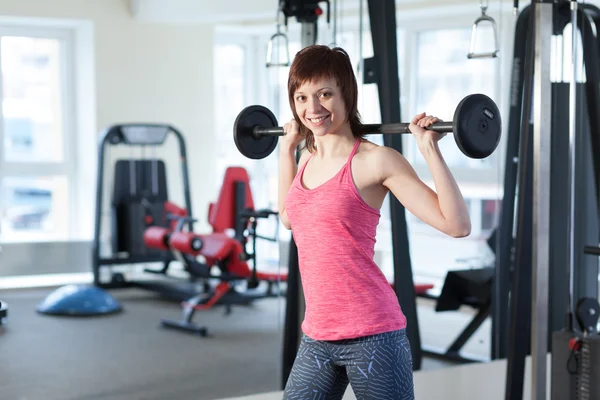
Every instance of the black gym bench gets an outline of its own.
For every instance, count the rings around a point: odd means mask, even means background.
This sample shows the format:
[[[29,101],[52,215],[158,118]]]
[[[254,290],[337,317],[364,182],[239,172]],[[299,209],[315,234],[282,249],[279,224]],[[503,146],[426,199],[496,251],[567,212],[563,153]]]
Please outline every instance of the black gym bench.
[[[433,290],[417,293],[418,297],[436,300],[435,312],[458,311],[463,304],[478,311],[475,315],[449,346],[446,350],[441,352],[423,345],[421,346],[424,354],[462,363],[481,361],[462,356],[460,352],[466,343],[479,328],[490,314],[492,305],[491,288],[494,272],[494,267],[479,268],[448,271],[442,289],[438,296]]]

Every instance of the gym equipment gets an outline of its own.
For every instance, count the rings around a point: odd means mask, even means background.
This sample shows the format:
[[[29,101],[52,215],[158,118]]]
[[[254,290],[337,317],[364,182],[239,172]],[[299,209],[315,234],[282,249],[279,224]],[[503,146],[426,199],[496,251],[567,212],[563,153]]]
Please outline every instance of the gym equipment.
[[[193,321],[195,311],[210,309],[217,304],[224,305],[228,315],[233,305],[247,305],[256,300],[279,296],[272,289],[278,282],[287,282],[287,274],[259,271],[257,267],[256,246],[257,238],[277,242],[277,233],[272,238],[259,235],[256,231],[258,220],[278,216],[277,212],[266,209],[255,210],[247,172],[243,167],[229,167],[226,171],[217,203],[210,204],[209,221],[214,229],[213,233],[202,234],[183,230],[186,224],[196,222],[193,218],[183,216],[173,217],[177,222],[175,228],[154,226],[145,230],[144,239],[146,246],[164,251],[169,251],[191,271],[199,278],[218,283],[204,292],[186,299],[182,304],[183,310],[180,320],[162,319],[162,327],[177,329],[203,336],[208,334],[207,328],[196,325]],[[237,284],[246,282],[246,290],[241,291],[236,288]],[[235,230],[233,235],[226,234],[227,230]],[[266,289],[259,288],[261,283],[266,283]],[[201,264],[196,260],[199,256],[204,260]],[[247,248],[247,244],[253,249],[250,253]],[[252,260],[252,269],[247,263]]]
[[[466,57],[470,59],[492,58],[496,58],[499,51],[499,45],[497,27],[495,20],[490,16],[486,12],[489,5],[489,0],[486,0],[486,5],[483,4],[483,0],[480,0],[481,16],[477,18],[474,22],[472,27],[472,31],[470,41],[469,51]],[[477,32],[478,27],[482,22],[486,22],[491,24],[493,32],[494,38],[494,47],[493,51],[489,52],[485,52],[479,53],[475,52],[475,48]]]
[[[431,291],[423,293],[415,292],[418,297],[436,300],[435,312],[459,311],[462,306],[467,306],[477,311],[471,320],[446,349],[441,351],[430,346],[422,345],[423,354],[460,363],[467,363],[486,360],[461,354],[462,348],[490,315],[492,306],[492,286],[495,273],[495,267],[486,265],[480,267],[451,270],[447,272],[442,288],[438,296]],[[496,253],[496,232],[495,228],[486,241],[487,245],[492,252]]]
[[[554,332],[552,338],[553,347],[552,356],[552,399],[561,399],[572,400],[600,398],[600,382],[597,378],[600,374],[600,336],[597,331],[597,326],[600,315],[600,305],[596,298],[584,298],[578,302],[575,313],[578,327],[574,330],[570,329]]]
[[[475,159],[484,159],[493,153],[499,144],[502,128],[500,112],[494,101],[484,94],[471,94],[461,100],[454,113],[453,122],[437,122],[428,128],[441,133],[453,133],[455,141],[460,150],[468,157]],[[234,141],[239,151],[245,156],[252,159],[261,159],[270,155],[277,145],[278,137],[285,134],[282,127],[277,127],[277,121],[274,115],[268,108],[258,105],[254,105],[244,108],[238,115],[234,124]],[[389,123],[387,124],[366,124],[362,126],[362,134],[410,134],[409,123]]]
[[[92,264],[95,286],[110,289],[135,287],[156,292],[174,300],[181,301],[198,293],[204,283],[196,279],[190,270],[179,273],[170,267],[174,259],[170,252],[148,248],[144,243],[144,231],[151,226],[168,227],[173,221],[170,216],[192,215],[186,146],[183,135],[179,130],[170,125],[139,123],[111,125],[100,136],[96,193],[95,226],[93,244]],[[179,172],[167,174],[167,162],[156,154],[163,148],[176,148],[180,152],[169,158],[169,162],[178,163]],[[179,189],[177,194],[170,192],[167,182]],[[178,205],[173,201],[175,196],[184,204]],[[143,269],[137,267],[144,264]]]
[[[436,312],[458,311],[464,304],[478,311],[473,318],[451,343],[446,350],[441,352],[422,344],[423,353],[427,355],[464,363],[478,361],[461,355],[462,348],[487,318],[490,314],[492,303],[492,295],[491,290],[494,273],[494,267],[485,267],[469,269],[448,271],[439,297],[432,296],[427,293],[423,294],[417,294],[418,296],[437,300],[435,308]]]
[[[597,378],[600,373],[600,335],[585,336],[575,335],[566,331],[560,331],[553,334],[553,346],[551,376],[552,386],[552,399],[578,400],[583,399],[600,399],[600,382]]]
[[[91,316],[111,314],[122,311],[122,307],[116,299],[104,290],[95,286],[85,285],[68,285],[59,288],[50,294],[38,305],[37,310],[40,314],[56,315],[79,316]]]
[[[552,351],[552,396],[561,391],[572,377],[564,353],[570,339],[579,335],[573,319],[573,303],[582,298],[597,297],[598,279],[598,263],[578,250],[583,248],[585,243],[598,243],[598,183],[600,176],[600,145],[598,108],[600,104],[597,31],[600,11],[596,6],[571,2],[535,3],[522,9],[516,24],[511,99],[507,144],[504,195],[499,233],[499,244],[492,330],[493,334],[493,358],[507,358],[506,399],[523,399],[525,358],[530,354],[532,363],[532,398],[546,398],[546,358],[548,350]],[[571,22],[574,33],[572,37],[581,41],[586,78],[573,76],[566,82],[552,81],[541,65],[546,63],[552,50],[551,37],[562,36]],[[579,390],[592,390],[596,377],[587,381],[579,380]],[[574,400],[577,392],[571,391],[556,398]],[[574,62],[572,73],[584,70]]]
[[[269,41],[267,46],[266,65],[267,68],[274,67],[288,67],[290,64],[289,43],[287,35],[281,30],[280,15],[283,11],[284,2],[281,2],[276,15],[276,33],[272,35]],[[277,44],[277,40],[282,40],[284,47],[285,51],[284,55],[285,57],[283,61],[280,58],[280,46]],[[275,53],[277,57],[274,60],[273,55],[273,48],[277,46],[277,50]]]

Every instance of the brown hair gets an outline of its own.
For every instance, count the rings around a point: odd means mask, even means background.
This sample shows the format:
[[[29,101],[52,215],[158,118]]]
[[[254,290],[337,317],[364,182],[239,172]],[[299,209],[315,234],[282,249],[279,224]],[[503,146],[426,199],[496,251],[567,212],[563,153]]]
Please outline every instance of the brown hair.
[[[362,125],[358,108],[358,87],[357,82],[350,59],[346,51],[338,47],[331,48],[323,45],[312,45],[304,48],[297,53],[290,68],[288,83],[288,91],[289,101],[294,117],[300,126],[300,133],[305,139],[305,146],[311,154],[316,150],[314,137],[311,131],[301,123],[295,109],[294,94],[303,83],[319,79],[335,79],[340,89],[346,110],[346,120],[350,125],[354,137],[358,139],[363,137],[360,130]]]

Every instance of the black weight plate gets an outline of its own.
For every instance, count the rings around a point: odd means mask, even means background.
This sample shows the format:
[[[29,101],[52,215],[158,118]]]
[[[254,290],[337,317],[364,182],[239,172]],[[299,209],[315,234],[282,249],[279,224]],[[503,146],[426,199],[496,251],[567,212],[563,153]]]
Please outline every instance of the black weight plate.
[[[487,96],[482,94],[473,94],[465,97],[459,104],[455,111],[453,120],[454,126],[454,138],[458,146],[463,153],[469,157],[475,159],[482,159],[487,157],[495,151],[499,143],[502,129],[502,125],[500,113],[498,108],[493,100]]]
[[[264,136],[258,139],[254,137],[253,132],[254,127],[259,126],[265,128],[270,128],[277,127],[277,120],[273,113],[265,107],[257,105],[253,105],[243,109],[237,117],[234,123],[234,139],[236,146],[241,154],[251,159],[262,159],[270,155],[277,146],[278,136]]]

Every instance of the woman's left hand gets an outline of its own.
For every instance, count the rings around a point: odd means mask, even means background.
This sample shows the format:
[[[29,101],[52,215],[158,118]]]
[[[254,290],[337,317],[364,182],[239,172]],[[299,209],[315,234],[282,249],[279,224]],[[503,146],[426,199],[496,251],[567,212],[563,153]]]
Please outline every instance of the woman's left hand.
[[[416,138],[419,144],[424,143],[434,143],[438,141],[444,137],[447,133],[440,133],[426,128],[437,122],[441,122],[441,120],[436,117],[428,115],[424,113],[420,113],[413,118],[409,125],[409,129],[413,134]]]

